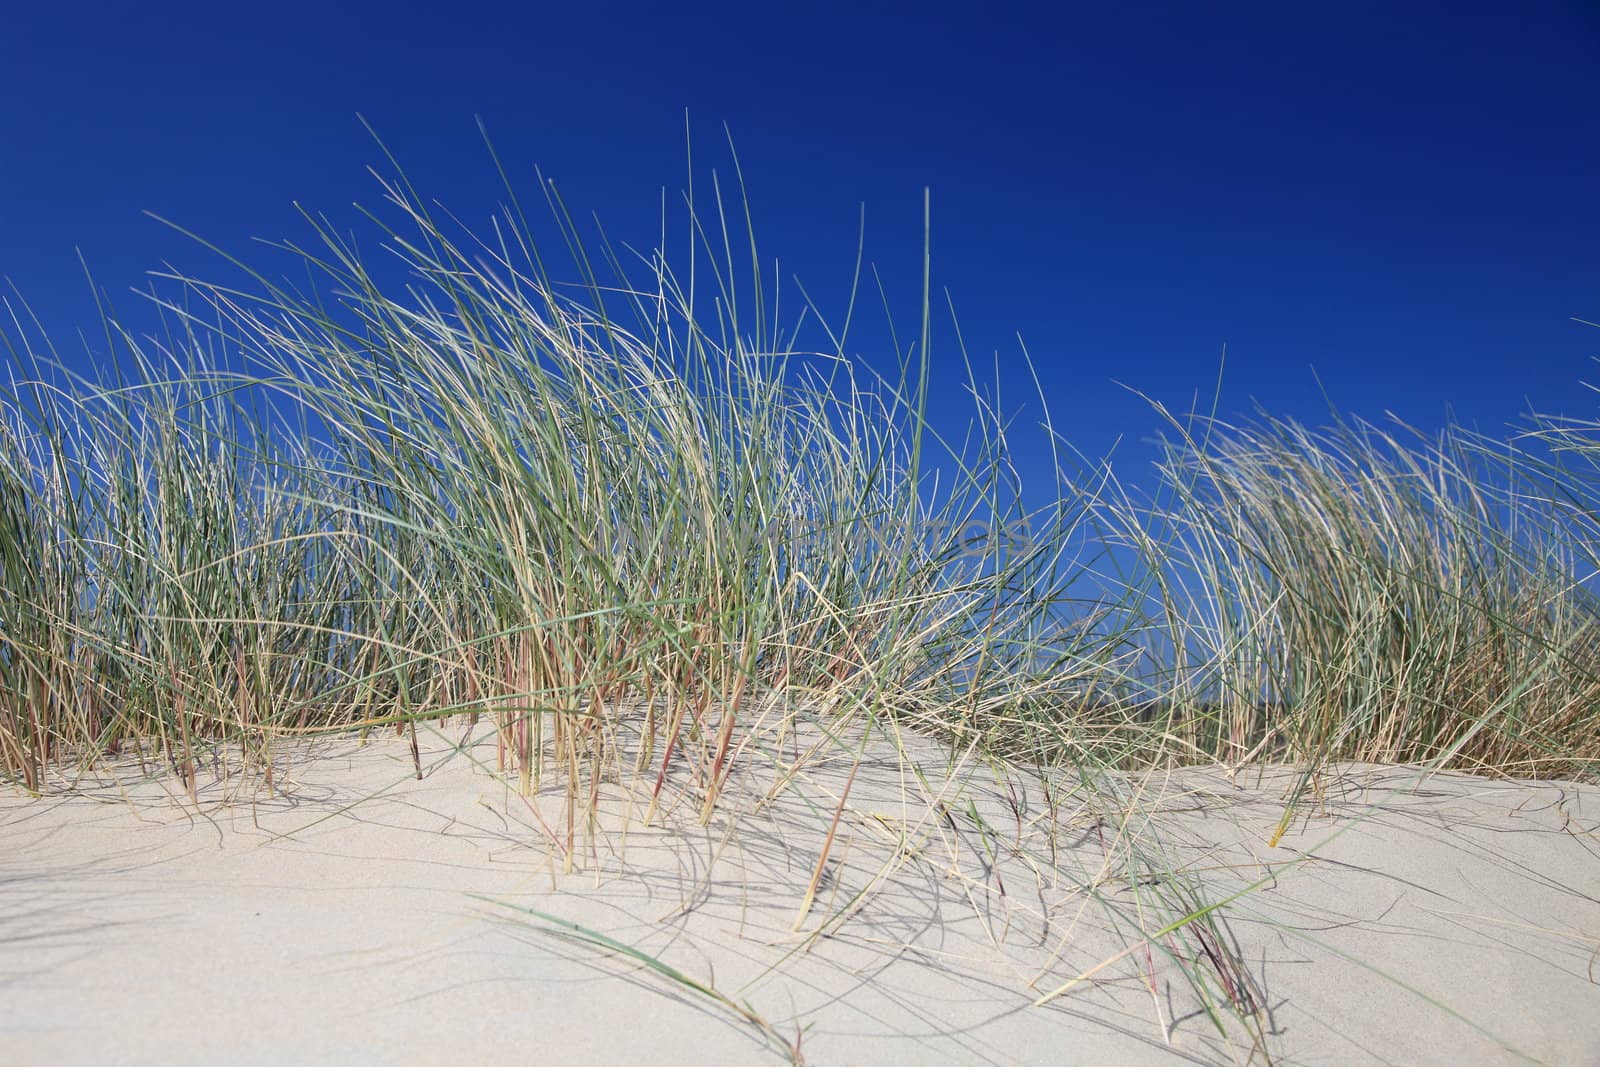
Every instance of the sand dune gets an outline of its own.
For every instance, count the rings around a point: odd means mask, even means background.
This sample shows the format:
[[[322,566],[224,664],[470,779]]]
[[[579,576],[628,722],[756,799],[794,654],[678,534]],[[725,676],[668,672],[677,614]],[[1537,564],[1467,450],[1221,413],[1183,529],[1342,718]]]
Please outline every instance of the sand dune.
[[[685,801],[645,827],[643,797],[618,785],[600,799],[604,825],[572,827],[572,874],[559,795],[528,804],[491,773],[493,739],[458,729],[423,734],[421,781],[403,742],[336,740],[282,752],[271,790],[254,778],[203,776],[197,805],[171,779],[84,778],[73,793],[37,799],[0,791],[0,1046],[8,1063],[536,1062],[748,1063],[802,1057],[811,1064],[1289,1062],[1600,1064],[1600,786],[1523,783],[1346,764],[1325,779],[1277,848],[1267,847],[1291,774],[1195,770],[1122,785],[1123,797],[964,764],[952,778],[935,746],[914,741],[908,754],[876,746],[858,772],[812,909],[793,929],[851,763],[840,756],[811,762],[771,796],[780,763],[742,773],[707,827]],[[1195,924],[1146,944],[1135,931],[1161,929],[1156,904],[1183,913],[1188,886],[1214,901],[1261,883],[1215,913],[1207,936]],[[1233,972],[1208,957],[1230,947],[1244,968]]]

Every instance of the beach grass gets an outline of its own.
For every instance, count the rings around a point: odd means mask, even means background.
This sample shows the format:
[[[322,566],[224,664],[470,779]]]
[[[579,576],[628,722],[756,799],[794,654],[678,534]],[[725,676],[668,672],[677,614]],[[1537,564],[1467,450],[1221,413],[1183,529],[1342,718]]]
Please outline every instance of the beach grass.
[[[604,783],[627,782],[658,805],[687,802],[708,823],[735,769],[755,759],[779,790],[812,755],[864,756],[869,740],[914,730],[997,767],[1025,767],[1099,798],[1107,880],[1134,892],[1095,898],[1131,933],[1120,961],[1162,954],[1187,974],[1219,1025],[1265,1055],[1259,1003],[1201,882],[1167,862],[1127,776],[1189,764],[1289,762],[1304,769],[1282,824],[1323,767],[1341,760],[1406,763],[1522,777],[1592,777],[1600,754],[1600,606],[1594,597],[1597,423],[1535,419],[1527,436],[1498,442],[1451,428],[1434,437],[1337,418],[1318,431],[1266,414],[1244,427],[1152,407],[1168,433],[1164,460],[1146,494],[1097,465],[1026,489],[1006,428],[965,359],[975,428],[960,446],[928,420],[933,302],[925,256],[921,316],[909,356],[885,375],[850,354],[855,301],[835,325],[811,305],[786,322],[741,192],[688,190],[678,255],[644,254],[584,240],[558,197],[541,185],[564,259],[547,259],[510,180],[505,211],[476,234],[429,205],[396,168],[368,219],[382,254],[365,254],[333,224],[307,212],[309,243],[283,246],[307,281],[294,286],[230,256],[241,283],[166,274],[153,294],[166,334],[137,333],[107,311],[101,378],[71,373],[15,296],[7,301],[12,379],[0,405],[0,775],[35,793],[119,753],[176,776],[188,794],[225,747],[270,784],[276,741],[334,731],[415,731],[459,716],[493,724],[497,769],[525,794],[562,797],[561,815],[542,829],[563,867],[581,866]],[[821,844],[794,925],[811,924],[854,769],[836,803],[816,810]],[[1027,533],[971,543],[973,524]],[[981,813],[951,811],[990,842]],[[1064,456],[1071,430],[1042,420]],[[800,344],[800,318],[823,343]]]

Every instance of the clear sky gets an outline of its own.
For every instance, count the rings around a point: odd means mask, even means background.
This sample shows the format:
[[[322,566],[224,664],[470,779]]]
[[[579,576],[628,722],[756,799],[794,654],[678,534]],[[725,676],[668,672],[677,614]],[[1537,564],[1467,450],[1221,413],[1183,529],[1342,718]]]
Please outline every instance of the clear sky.
[[[935,285],[950,288],[970,351],[998,363],[1008,411],[1028,400],[1018,333],[1039,365],[1059,428],[1089,453],[1156,429],[1148,407],[1112,383],[1121,380],[1177,406],[1210,389],[1226,344],[1223,414],[1245,412],[1254,398],[1276,413],[1316,422],[1326,413],[1316,377],[1340,409],[1379,420],[1387,410],[1430,430],[1453,408],[1460,420],[1493,430],[1532,406],[1594,415],[1600,332],[1571,319],[1600,320],[1600,10],[1593,2],[1296,4],[787,5],[394,3],[10,4],[0,38],[0,271],[32,302],[59,342],[95,319],[74,249],[81,249],[102,288],[123,295],[167,259],[191,274],[221,273],[213,256],[141,214],[155,211],[236,252],[252,238],[306,237],[292,201],[354,225],[353,203],[380,199],[366,166],[381,160],[355,115],[368,117],[420,187],[472,222],[488,218],[501,196],[473,119],[481,114],[502,155],[531,192],[535,163],[558,182],[576,213],[596,212],[613,238],[651,244],[662,192],[684,187],[684,109],[692,116],[697,162],[728,172],[721,123],[733,130],[762,243],[826,308],[841,309],[855,254],[859,205],[866,203],[867,255],[883,271],[905,327],[916,321],[924,186],[932,188]],[[939,416],[953,418],[960,367],[948,342],[935,350]],[[859,354],[885,368],[893,358],[880,349]]]

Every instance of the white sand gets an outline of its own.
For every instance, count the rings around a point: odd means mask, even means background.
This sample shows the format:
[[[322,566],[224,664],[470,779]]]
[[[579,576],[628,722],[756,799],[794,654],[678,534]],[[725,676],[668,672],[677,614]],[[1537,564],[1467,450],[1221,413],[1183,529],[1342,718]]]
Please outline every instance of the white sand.
[[[1136,893],[1113,879],[1086,890],[1127,847],[1114,818],[1096,825],[1089,795],[1057,789],[1052,813],[1038,782],[972,772],[947,788],[932,745],[917,750],[954,814],[938,817],[900,761],[877,750],[856,779],[817,904],[798,935],[790,932],[849,765],[839,757],[814,765],[775,801],[755,809],[773,774],[749,770],[705,829],[685,805],[652,829],[609,788],[604,834],[579,839],[583,870],[568,876],[532,808],[480,765],[494,762],[493,741],[454,752],[460,730],[422,735],[426,779],[416,781],[404,743],[333,741],[280,766],[276,792],[205,778],[197,811],[170,776],[129,785],[84,780],[75,795],[34,799],[0,788],[0,1059],[8,1063],[709,1063],[784,1062],[787,1051],[755,1025],[631,958],[475,896],[537,909],[624,942],[749,1006],[814,1064],[1245,1062],[1250,1029],[1231,1014],[1224,1039],[1163,947],[1201,955],[1196,937],[1165,938],[1148,955],[1132,934]],[[1221,910],[1216,927],[1244,956],[1274,1063],[1600,1063],[1600,787],[1436,776],[1415,789],[1416,771],[1345,766],[1276,848],[1266,846],[1289,776],[1186,771],[1160,784],[1167,851],[1217,899],[1270,875],[1269,884]],[[1109,959],[1114,961],[1042,1007],[1032,1001]],[[539,811],[562,838],[560,796],[546,796]],[[1170,878],[1140,888],[1147,905],[1178,890]],[[969,802],[994,828],[987,837],[962,816]]]

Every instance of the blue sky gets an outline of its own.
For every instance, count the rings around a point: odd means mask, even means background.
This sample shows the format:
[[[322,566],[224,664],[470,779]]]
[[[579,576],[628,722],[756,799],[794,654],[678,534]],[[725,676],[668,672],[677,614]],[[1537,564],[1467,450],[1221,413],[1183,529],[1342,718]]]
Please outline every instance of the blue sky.
[[[1243,414],[1256,399],[1274,413],[1317,423],[1326,413],[1321,388],[1344,411],[1436,428],[1450,408],[1463,421],[1494,430],[1529,408],[1594,415],[1600,332],[1571,318],[1600,319],[1600,11],[1595,4],[1534,0],[1528,4],[1172,4],[907,7],[591,5],[580,11],[537,4],[95,5],[12,7],[0,48],[0,267],[75,360],[72,331],[95,323],[76,248],[130,321],[141,314],[126,292],[168,259],[189,274],[225,275],[215,257],[142,214],[162,214],[234,252],[254,238],[306,237],[292,202],[355,225],[351,203],[380,199],[366,167],[381,160],[355,115],[370,119],[421,188],[472,222],[487,219],[502,197],[473,119],[480,114],[514,174],[532,191],[534,164],[557,181],[576,214],[597,213],[614,239],[652,243],[662,191],[684,187],[684,109],[692,116],[697,162],[728,173],[721,123],[733,130],[763,247],[825,307],[842,311],[864,202],[868,259],[882,270],[903,329],[916,322],[924,186],[932,189],[934,285],[950,288],[971,354],[998,367],[1005,405],[1024,429],[1038,414],[1016,343],[1020,333],[1041,372],[1058,428],[1088,453],[1155,431],[1151,410],[1116,380],[1180,407],[1211,388],[1226,344],[1222,413]],[[935,351],[936,418],[960,421],[959,362],[946,332]],[[858,354],[887,369],[892,354],[864,347]],[[1126,448],[1129,477],[1149,456]]]

